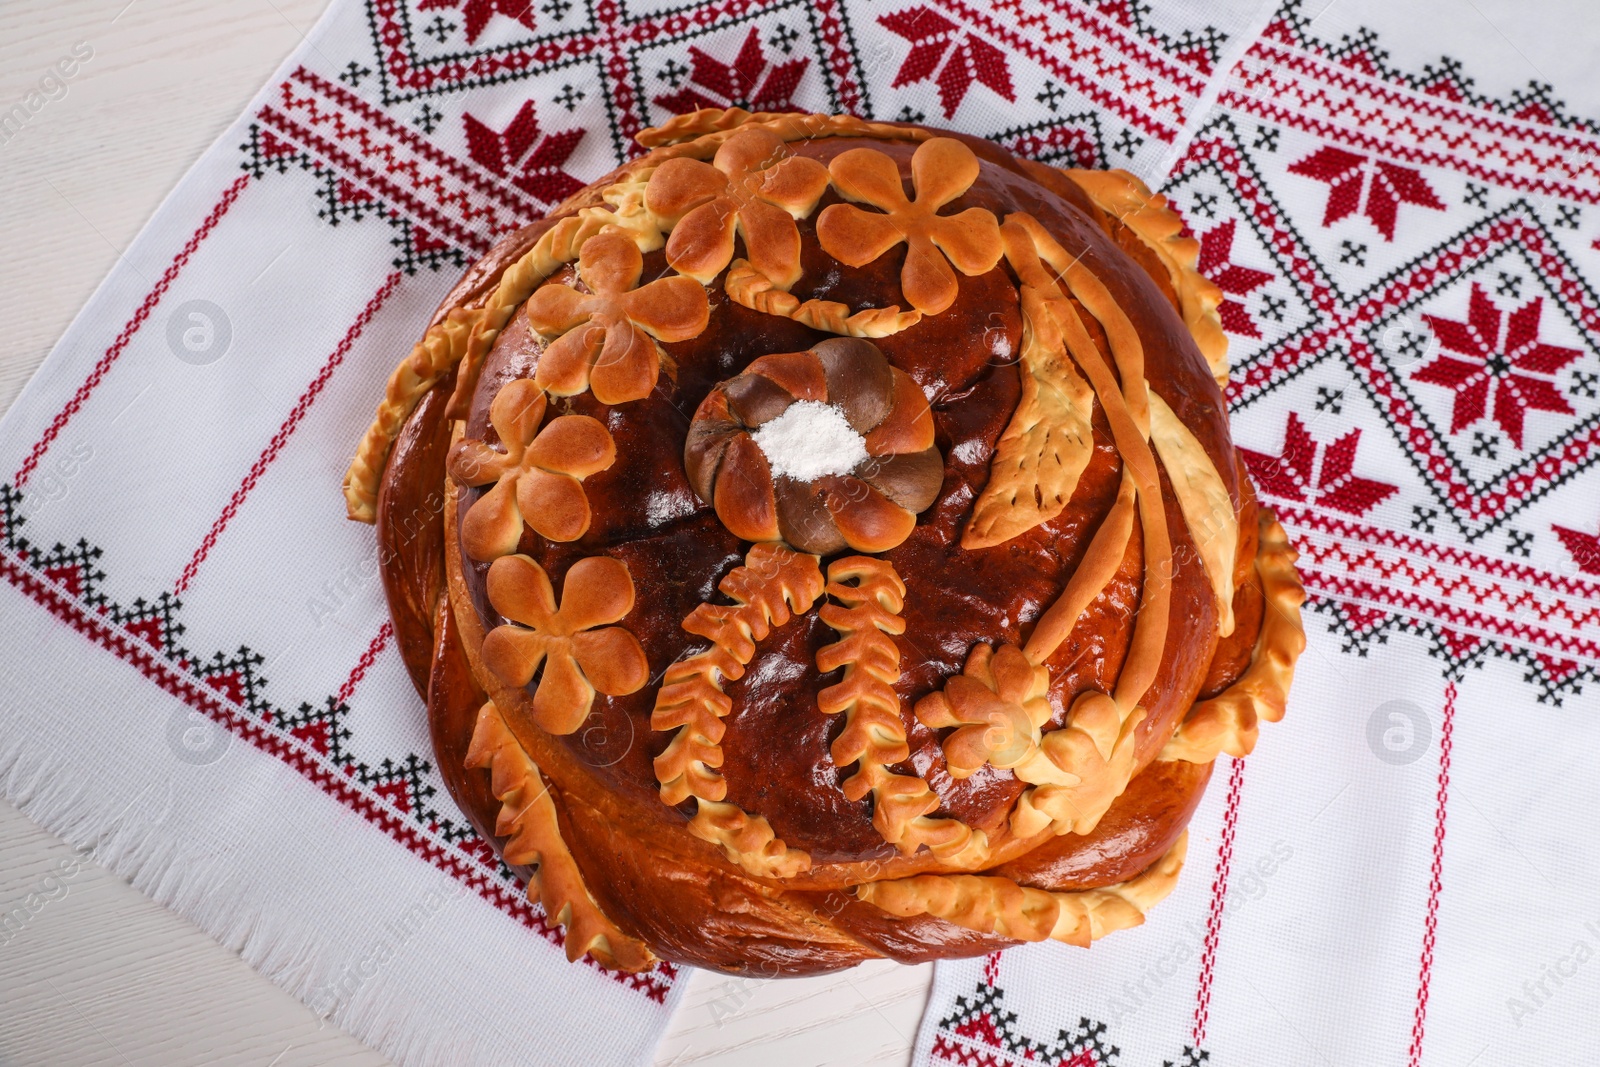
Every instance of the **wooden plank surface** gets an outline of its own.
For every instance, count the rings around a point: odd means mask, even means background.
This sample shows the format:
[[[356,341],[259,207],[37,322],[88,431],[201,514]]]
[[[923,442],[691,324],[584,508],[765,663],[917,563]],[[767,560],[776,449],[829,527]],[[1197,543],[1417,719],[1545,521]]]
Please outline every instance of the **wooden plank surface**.
[[[59,58],[86,41],[94,56],[16,135],[0,144],[0,208],[6,226],[0,283],[9,331],[0,356],[0,411],[8,405],[186,168],[219,136],[316,20],[324,0],[10,0],[0,10],[0,107],[20,101]],[[92,1064],[376,1067],[389,1061],[320,1019],[186,921],[160,907],[0,801],[0,911],[43,889],[51,898],[0,951],[0,1066],[72,1067]],[[932,970],[883,964],[824,979],[765,983],[697,974],[657,1056],[658,1064],[873,1065],[906,1063]],[[76,872],[63,881],[63,861]]]

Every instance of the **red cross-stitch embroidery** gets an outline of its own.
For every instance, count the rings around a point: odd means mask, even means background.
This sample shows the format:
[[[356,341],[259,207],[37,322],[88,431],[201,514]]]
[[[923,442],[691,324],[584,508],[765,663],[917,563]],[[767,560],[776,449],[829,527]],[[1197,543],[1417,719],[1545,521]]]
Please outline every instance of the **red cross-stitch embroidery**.
[[[504,15],[530,30],[535,28],[532,0],[454,0],[420,0],[418,11],[438,9],[460,9],[465,21],[464,29],[469,43],[475,42],[495,14]]]
[[[1574,563],[1582,573],[1600,575],[1600,533],[1589,533],[1553,523],[1552,530],[1572,557]]]
[[[1419,171],[1331,146],[1324,146],[1309,156],[1291,165],[1287,171],[1329,184],[1329,196],[1322,221],[1324,227],[1360,211],[1389,241],[1394,239],[1399,204],[1405,203],[1442,211],[1446,207]]]
[[[1354,475],[1353,467],[1361,431],[1354,428],[1328,446],[1316,443],[1296,412],[1289,412],[1283,449],[1279,457],[1240,448],[1255,480],[1263,492],[1276,497],[1320,505],[1358,517],[1397,491],[1397,486]]]
[[[1198,264],[1199,271],[1231,297],[1242,298],[1274,278],[1273,274],[1231,263],[1231,258],[1237,220],[1229,219],[1199,237],[1201,245]],[[1261,335],[1242,303],[1234,298],[1220,304],[1218,311],[1224,330],[1258,339]]]
[[[1015,94],[1005,53],[992,44],[969,33],[961,33],[958,25],[922,5],[878,17],[879,23],[892,32],[911,42],[912,46],[891,84],[896,88],[933,78],[938,88],[942,110],[947,119],[953,116],[975,79],[1008,101],[1015,101]]]
[[[1437,336],[1443,348],[1454,355],[1441,354],[1411,376],[1413,380],[1442,386],[1455,391],[1450,432],[1455,434],[1488,414],[1492,389],[1492,416],[1516,447],[1522,448],[1525,411],[1531,409],[1573,415],[1572,407],[1555,387],[1553,374],[1584,354],[1579,350],[1550,345],[1538,340],[1544,298],[1537,297],[1505,316],[1477,282],[1472,283],[1467,322],[1459,322],[1432,315],[1422,316]]]
[[[506,129],[497,132],[469,114],[463,116],[469,154],[473,160],[539,200],[549,203],[557,203],[581,189],[584,185],[561,168],[587,131],[577,128],[542,136],[533,102],[526,101]]]
[[[810,62],[809,58],[798,58],[779,63],[771,63],[765,54],[757,28],[752,26],[732,63],[725,63],[694,46],[690,46],[690,82],[713,95],[688,87],[654,98],[657,104],[676,113],[685,113],[704,108],[744,107],[756,111],[795,111],[792,97]]]

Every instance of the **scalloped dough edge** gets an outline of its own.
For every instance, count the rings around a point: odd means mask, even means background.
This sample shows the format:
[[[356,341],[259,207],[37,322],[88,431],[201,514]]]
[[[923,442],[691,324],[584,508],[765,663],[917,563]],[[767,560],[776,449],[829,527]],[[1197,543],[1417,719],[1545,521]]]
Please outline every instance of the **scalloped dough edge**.
[[[927,914],[970,930],[1031,942],[1055,940],[1085,948],[1108,933],[1142,924],[1149,909],[1169,895],[1175,887],[1185,859],[1188,833],[1186,829],[1158,861],[1131,880],[1103,887],[1069,892],[1054,892],[1022,886],[1007,878],[988,875],[921,875],[910,878],[867,883],[856,887],[857,897],[901,918]]]
[[[538,864],[528,888],[551,920],[565,926],[565,952],[569,963],[587,953],[605,967],[631,972],[646,970],[657,961],[644,942],[623,933],[604,913],[589,892],[560,832],[555,806],[536,763],[520,745],[491,698],[479,710],[465,763],[469,769],[481,768],[490,771],[493,794],[501,802],[494,833],[507,839],[501,854],[509,865]]]
[[[1241,759],[1252,751],[1259,735],[1259,721],[1278,722],[1284,715],[1296,661],[1306,645],[1301,609],[1306,593],[1294,565],[1298,555],[1281,524],[1269,510],[1263,509],[1259,516],[1260,538],[1255,567],[1263,589],[1266,610],[1247,671],[1221,694],[1196,704],[1156,758],[1201,763],[1212,762],[1222,752]]]

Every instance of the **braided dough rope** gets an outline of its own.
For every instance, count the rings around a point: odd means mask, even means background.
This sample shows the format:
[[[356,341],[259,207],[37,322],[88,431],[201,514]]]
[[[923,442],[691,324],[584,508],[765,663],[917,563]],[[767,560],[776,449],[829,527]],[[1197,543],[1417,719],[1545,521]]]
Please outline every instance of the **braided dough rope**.
[[[857,764],[857,772],[843,783],[844,794],[853,802],[871,794],[874,800],[873,823],[885,840],[908,856],[924,844],[943,861],[964,866],[979,865],[989,854],[987,836],[956,819],[930,817],[942,803],[923,778],[893,773],[888,766],[910,758],[899,698],[891,686],[900,679],[900,654],[892,636],[904,633],[906,621],[898,615],[904,605],[905,586],[888,561],[866,556],[850,556],[831,563],[825,593],[838,603],[825,604],[818,613],[822,621],[841,634],[841,640],[817,650],[817,668],[825,673],[843,668],[842,681],[818,693],[818,708],[825,713],[846,715],[845,727],[830,747],[834,763],[842,768]]]
[[[733,703],[720,686],[723,679],[738,680],[755,653],[756,644],[795,615],[806,613],[823,593],[824,583],[817,556],[795,552],[775,541],[752,545],[744,565],[734,568],[717,586],[734,604],[701,604],[681,623],[684,629],[711,642],[711,648],[670,665],[657,694],[651,721],[653,731],[677,730],[667,748],[653,762],[663,802],[671,806],[696,797],[697,810],[688,827],[690,832],[721,847],[729,859],[753,875],[778,878],[790,877],[810,867],[809,854],[785,847],[764,817],[747,814],[725,800],[728,785],[715,769],[723,764],[720,744]]]
[[[888,336],[903,331],[921,320],[919,311],[902,311],[896,306],[851,312],[848,306],[840,302],[812,299],[803,301],[779,287],[769,278],[755,269],[745,258],[733,260],[724,279],[724,291],[734,302],[762,313],[793,320],[817,330],[845,336],[872,338]]]
[[[461,418],[483,362],[496,338],[514,313],[542,282],[578,258],[578,251],[587,239],[603,232],[619,232],[633,239],[643,253],[662,247],[663,239],[658,225],[643,207],[643,184],[648,172],[639,172],[607,188],[601,195],[613,210],[590,206],[554,224],[523,256],[505,270],[496,287],[480,307],[455,308],[427,332],[389,377],[384,395],[346,473],[343,488],[349,518],[366,523],[375,522],[378,489],[393,441],[419,400],[457,365],[462,365],[450,407],[451,417]]]
[[[1050,939],[1085,948],[1108,933],[1142,924],[1148,910],[1174,890],[1186,856],[1187,829],[1161,858],[1144,872],[1126,882],[1098,888],[1069,892],[1052,892],[1019,885],[1010,879],[996,876],[931,874],[857,885],[856,895],[894,916],[931,915],[967,929],[1032,942]]]
[[[1259,514],[1260,538],[1255,568],[1263,590],[1266,608],[1250,664],[1243,675],[1219,695],[1196,704],[1157,758],[1198,763],[1212,762],[1222,751],[1240,759],[1252,751],[1259,732],[1259,720],[1277,722],[1283,717],[1296,659],[1307,645],[1300,610],[1306,594],[1294,566],[1298,554],[1288,541],[1286,533],[1271,511],[1263,510]]]
[[[658,127],[646,128],[636,136],[637,142],[647,148],[668,150],[656,158],[672,158],[680,155],[704,159],[710,158],[727,138],[740,130],[756,128],[769,130],[785,141],[810,140],[831,137],[852,137],[920,142],[936,136],[931,131],[886,123],[868,121],[849,115],[806,114],[783,112],[753,112],[740,108],[702,109],[673,117]]]
[[[1129,227],[1165,266],[1178,300],[1178,309],[1220,387],[1226,387],[1229,378],[1228,345],[1217,310],[1223,299],[1221,288],[1198,273],[1199,242],[1194,238],[1181,236],[1183,221],[1169,208],[1166,196],[1154,193],[1137,177],[1121,169],[1103,171],[1064,169],[1064,174],[1082,189],[1097,206]]]
[[[502,853],[505,863],[515,865],[538,864],[527,888],[551,920],[566,927],[565,950],[569,963],[587,953],[603,966],[629,971],[644,970],[656,960],[644,943],[625,934],[606,916],[589,893],[572,856],[560,834],[555,807],[537,766],[513,735],[492,699],[480,707],[465,763],[467,767],[490,770],[493,795],[502,802],[493,832],[508,839]]]

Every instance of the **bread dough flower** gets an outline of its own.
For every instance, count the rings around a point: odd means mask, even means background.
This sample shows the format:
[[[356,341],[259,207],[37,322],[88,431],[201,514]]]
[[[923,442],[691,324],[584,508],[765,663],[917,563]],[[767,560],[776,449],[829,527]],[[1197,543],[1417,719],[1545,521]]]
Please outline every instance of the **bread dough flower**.
[[[828,169],[815,160],[793,155],[783,141],[768,130],[748,130],[733,135],[719,147],[711,163],[681,157],[664,162],[651,176],[644,195],[647,208],[672,228],[665,252],[669,265],[702,283],[709,283],[733,258],[736,234],[743,239],[750,264],[779,288],[787,291],[801,276],[801,239],[794,220],[808,216],[829,185]]]
[[[999,262],[1003,249],[994,213],[977,206],[948,217],[937,211],[965,193],[979,176],[979,160],[969,147],[953,138],[933,138],[919,146],[910,160],[915,199],[907,199],[897,164],[888,155],[875,149],[852,149],[837,156],[828,164],[835,189],[847,200],[880,208],[882,213],[869,212],[849,204],[832,204],[819,215],[816,232],[823,249],[842,263],[855,268],[870,263],[904,240],[908,249],[901,273],[901,287],[907,302],[927,316],[943,312],[954,302],[959,288],[951,264],[968,276],[985,273]]]
[[[956,728],[943,742],[949,774],[954,778],[966,778],[986,763],[1002,769],[1016,766],[1038,747],[1041,727],[1049,720],[1052,711],[1046,696],[1049,683],[1048,669],[1031,664],[1021,650],[1009,644],[995,650],[981,643],[972,649],[962,674],[949,678],[944,689],[923,697],[914,707],[916,718],[931,729]]]
[[[525,525],[550,541],[572,541],[582,536],[590,525],[591,511],[580,480],[611,466],[617,453],[611,436],[602,423],[585,415],[562,415],[541,428],[547,405],[545,393],[532,381],[521,379],[509,382],[498,391],[490,409],[490,420],[499,438],[499,450],[480,439],[463,439],[452,448],[447,465],[453,481],[468,487],[495,483],[495,487],[469,507],[462,521],[461,540],[468,557],[486,562],[515,552]]]
[[[632,610],[635,594],[629,571],[622,561],[602,556],[582,558],[567,571],[559,608],[548,575],[538,563],[523,554],[497,558],[488,571],[486,586],[491,606],[511,622],[491,630],[482,644],[482,662],[492,674],[507,686],[526,687],[544,665],[532,699],[532,715],[538,726],[554,735],[572,734],[588,715],[596,692],[617,696],[637,692],[649,678],[647,659],[636,636],[616,624]]]
[[[539,360],[534,380],[544,389],[557,396],[575,395],[587,389],[603,404],[619,404],[649,396],[659,375],[662,353],[656,342],[683,341],[701,334],[709,320],[709,302],[704,288],[691,278],[679,276],[658,279],[636,289],[643,269],[643,257],[630,237],[604,232],[585,241],[580,250],[577,271],[585,292],[568,285],[548,284],[537,290],[525,305],[531,327],[548,339],[553,339]]]
[[[827,555],[848,547],[860,552],[883,552],[900,544],[912,531],[917,515],[936,499],[944,477],[943,460],[935,444],[930,405],[913,378],[889,364],[875,344],[858,338],[831,338],[806,351],[760,356],[741,374],[718,384],[700,404],[686,436],[685,463],[691,484],[731,532],[748,541],[783,540],[799,551]]]

